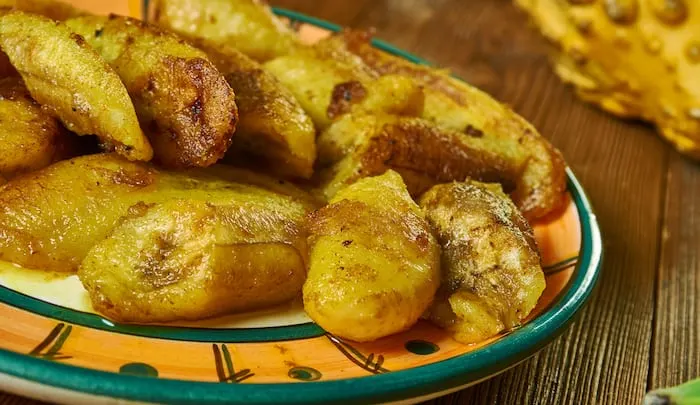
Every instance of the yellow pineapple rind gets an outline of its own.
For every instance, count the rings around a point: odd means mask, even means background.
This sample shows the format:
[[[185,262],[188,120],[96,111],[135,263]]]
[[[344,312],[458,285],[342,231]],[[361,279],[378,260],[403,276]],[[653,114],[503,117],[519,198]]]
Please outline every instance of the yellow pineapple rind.
[[[543,35],[557,48],[553,60],[556,73],[566,82],[574,85],[580,97],[615,115],[627,118],[638,118],[652,122],[658,127],[660,134],[682,153],[700,160],[700,1],[680,0],[514,0],[516,4],[528,13]]]

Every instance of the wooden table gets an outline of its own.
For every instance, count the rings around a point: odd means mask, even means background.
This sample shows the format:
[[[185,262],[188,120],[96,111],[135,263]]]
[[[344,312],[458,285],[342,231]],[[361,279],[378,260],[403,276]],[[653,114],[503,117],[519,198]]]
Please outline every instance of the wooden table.
[[[579,101],[571,90],[555,77],[548,63],[544,41],[529,27],[525,16],[512,6],[510,0],[275,0],[271,3],[352,27],[376,27],[378,37],[445,67],[505,102],[536,125],[562,152],[589,194],[601,224],[605,243],[605,258],[601,280],[586,309],[564,335],[534,357],[502,375],[461,392],[437,400],[433,403],[504,404],[638,404],[649,388],[678,384],[700,374],[700,165],[678,155],[647,126],[632,122],[624,122]],[[37,403],[9,395],[0,395],[0,405]]]

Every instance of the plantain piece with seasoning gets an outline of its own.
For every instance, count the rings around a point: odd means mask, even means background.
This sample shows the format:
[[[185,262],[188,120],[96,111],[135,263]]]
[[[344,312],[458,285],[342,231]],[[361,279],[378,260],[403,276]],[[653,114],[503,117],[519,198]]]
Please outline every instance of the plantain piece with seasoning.
[[[234,93],[222,75],[208,59],[205,53],[172,34],[164,32],[155,27],[131,18],[112,15],[108,17],[98,16],[81,17],[65,21],[69,28],[81,35],[114,69],[124,83],[134,104],[141,126],[147,134],[154,149],[157,161],[164,166],[172,168],[203,167],[210,166],[222,158],[230,145],[237,119],[237,112]]]
[[[0,78],[0,146],[0,174],[8,179],[20,174],[43,168],[58,160],[65,158],[75,152],[76,145],[72,137],[59,122],[40,107],[30,95],[19,76]]]
[[[377,49],[370,44],[371,36],[365,32],[349,30],[326,39],[324,47],[339,49],[338,53],[348,52],[358,57],[378,75],[399,75],[410,79],[424,88],[425,98],[422,117],[441,128],[465,134],[470,137],[479,137],[499,150],[511,165],[521,168],[520,180],[511,195],[522,212],[530,219],[540,218],[562,206],[566,189],[565,163],[560,153],[525,120],[510,109],[476,88],[449,76],[448,72],[410,62]]]
[[[697,35],[700,24],[700,2],[693,0],[515,0],[516,4],[529,13],[534,23],[556,48],[553,59],[556,72],[565,82],[573,84],[581,98],[597,105],[611,113],[624,118],[639,118],[654,123],[662,136],[681,152],[700,160],[700,81],[696,80],[700,72],[700,39]]]
[[[496,184],[471,182],[436,185],[422,196],[419,203],[436,234],[442,250],[441,261],[441,285],[434,302],[425,316],[434,323],[453,332],[455,339],[465,344],[476,343],[520,325],[533,309],[545,287],[545,280],[532,230],[517,208]]]
[[[256,168],[280,176],[293,179],[298,178],[307,179],[311,177],[316,156],[315,129],[312,121],[291,93],[272,75],[264,70],[261,65],[230,46],[218,45],[208,41],[193,39],[192,43],[207,53],[210,59],[223,75],[234,91],[239,117],[235,136],[224,161],[240,165],[245,163]]]
[[[93,246],[81,264],[77,274],[90,295],[94,308],[112,319],[122,322],[164,322],[185,319],[197,320],[223,314],[274,305],[292,299],[300,293],[306,274],[306,238],[300,226],[306,213],[305,208],[273,193],[248,192],[230,191],[228,200],[215,204],[205,201],[177,200],[146,206],[135,206],[107,238]]]
[[[7,8],[41,15],[54,20],[60,21],[87,14],[85,11],[78,9],[67,3],[56,0],[0,0],[0,9]]]
[[[130,207],[141,204],[151,204],[177,199],[205,201],[215,205],[244,199],[265,201],[270,197],[295,209],[311,211],[316,208],[311,197],[303,197],[305,193],[288,183],[280,184],[275,180],[231,168],[198,169],[188,172],[176,172],[162,171],[144,163],[130,162],[112,154],[96,154],[62,161],[40,170],[15,178],[0,189],[0,259],[29,268],[67,272],[75,271],[91,247],[108,236],[112,230],[129,211]]]
[[[433,185],[456,180],[461,181],[468,178],[501,183],[509,190],[515,190],[525,179],[521,178],[522,169],[514,164],[500,144],[481,137],[475,137],[439,128],[429,121],[420,118],[381,114],[351,113],[341,118],[319,137],[318,143],[320,163],[327,166],[318,171],[317,180],[320,185],[320,192],[326,198],[330,198],[345,187],[361,178],[380,174],[390,168],[401,174],[411,195],[417,197]]]
[[[428,223],[419,209],[407,192],[400,175],[391,170],[382,175],[363,179],[342,190],[324,207],[309,216],[309,234],[310,256],[308,276],[303,288],[304,308],[311,318],[327,331],[341,337],[361,342],[374,340],[409,329],[430,305],[439,284],[439,249]]]
[[[286,54],[299,44],[293,32],[274,16],[268,6],[262,0],[158,0],[153,2],[152,20],[156,24],[185,36],[203,38],[221,44],[233,46],[256,61],[264,61]]]
[[[396,76],[378,77],[353,55],[332,50],[322,46],[313,46],[308,48],[300,49],[289,55],[277,58],[264,64],[265,69],[279,79],[293,94],[312,119],[318,131],[323,131],[341,116],[355,110],[392,113],[403,115],[417,115],[423,111],[423,91],[421,87],[410,80]]]
[[[53,116],[58,118],[68,129],[80,135],[97,135],[103,143],[120,154],[132,160],[151,160],[152,148],[140,128],[133,105],[123,84],[115,72],[85,41],[83,37],[74,33],[62,23],[57,23],[45,17],[18,11],[11,11],[0,15],[0,46],[23,79],[33,99]]]

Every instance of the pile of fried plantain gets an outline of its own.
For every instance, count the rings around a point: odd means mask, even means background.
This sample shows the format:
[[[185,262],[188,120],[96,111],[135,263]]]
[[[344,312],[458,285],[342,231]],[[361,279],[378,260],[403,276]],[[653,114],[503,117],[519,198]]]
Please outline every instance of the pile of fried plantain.
[[[264,307],[302,296],[307,314],[335,336],[366,342],[409,329],[422,317],[452,332],[457,340],[472,344],[521,324],[534,308],[545,284],[537,248],[528,222],[556,213],[566,199],[565,164],[559,152],[520,116],[480,91],[438,69],[417,65],[375,49],[367,32],[345,31],[307,46],[259,0],[161,0],[152,2],[152,24],[121,16],[94,16],[49,0],[1,3],[0,33],[0,259],[28,268],[77,274],[97,310],[115,321],[144,323],[193,320]]]
[[[70,19],[64,23],[88,42],[115,71],[124,84],[134,105],[137,116],[154,149],[156,159],[163,166],[172,168],[205,167],[214,164],[223,156],[230,145],[238,116],[234,93],[222,75],[208,59],[205,53],[172,34],[134,19],[114,15],[107,17],[90,16]]]
[[[242,170],[223,167],[210,171],[174,172],[164,171],[147,164],[128,161],[115,155],[97,154],[67,160],[10,181],[0,189],[0,259],[16,263],[24,267],[67,272],[77,271],[97,308],[117,320],[146,322],[201,318],[225,312],[279,302],[292,298],[299,292],[306,272],[306,240],[303,226],[306,215],[316,206],[313,199],[294,186]],[[197,299],[208,291],[212,294],[207,304]]]
[[[139,125],[134,108],[123,84],[117,75],[86,41],[63,24],[38,15],[17,11],[11,11],[0,15],[0,46],[23,79],[32,97],[50,114],[58,119],[70,130],[79,135],[96,135],[107,145],[131,160],[151,160],[152,149]]]

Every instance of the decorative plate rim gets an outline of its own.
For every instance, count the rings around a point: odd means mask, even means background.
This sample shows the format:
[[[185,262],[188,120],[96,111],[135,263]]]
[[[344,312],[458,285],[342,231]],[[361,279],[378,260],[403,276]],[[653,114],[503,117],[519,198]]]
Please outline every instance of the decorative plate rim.
[[[362,400],[377,403],[402,400],[448,390],[494,375],[530,357],[562,333],[589,297],[597,281],[602,261],[603,251],[600,229],[588,198],[572,171],[567,167],[568,188],[576,205],[581,226],[581,248],[579,259],[569,284],[548,310],[518,329],[491,344],[456,357],[409,369],[350,379],[301,383],[264,383],[228,384],[131,376],[58,363],[32,357],[0,348],[0,373],[50,386],[101,396],[134,401],[181,404],[289,404],[352,403]],[[337,32],[341,28],[332,23],[289,10],[274,8],[275,14]],[[374,40],[373,44],[379,48],[417,63],[428,64],[424,60],[380,40]]]

